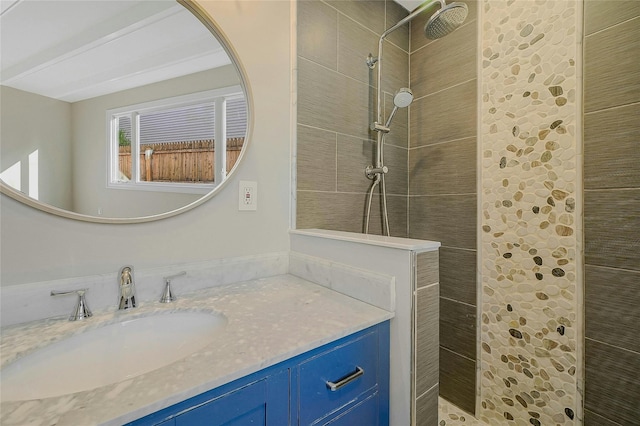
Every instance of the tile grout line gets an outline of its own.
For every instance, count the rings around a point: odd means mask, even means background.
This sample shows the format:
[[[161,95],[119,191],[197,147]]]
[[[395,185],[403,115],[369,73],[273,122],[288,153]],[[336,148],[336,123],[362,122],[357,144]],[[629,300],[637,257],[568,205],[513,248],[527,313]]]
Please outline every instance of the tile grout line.
[[[607,346],[610,347],[622,350],[629,353],[636,355],[640,355],[640,352],[639,352],[619,346],[608,343],[600,340],[585,336],[585,340],[590,340]]]

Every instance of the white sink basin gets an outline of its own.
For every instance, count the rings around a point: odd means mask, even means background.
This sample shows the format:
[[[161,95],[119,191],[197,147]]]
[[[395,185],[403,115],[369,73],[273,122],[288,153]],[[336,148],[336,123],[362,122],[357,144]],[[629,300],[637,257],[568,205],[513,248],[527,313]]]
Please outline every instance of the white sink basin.
[[[89,390],[128,379],[173,363],[215,342],[217,332],[226,325],[227,321],[223,315],[201,312],[174,312],[166,314],[157,314],[131,319],[124,319],[120,322],[89,330],[62,340],[38,350],[6,366],[0,373],[1,397],[2,401],[18,401],[59,396]]]

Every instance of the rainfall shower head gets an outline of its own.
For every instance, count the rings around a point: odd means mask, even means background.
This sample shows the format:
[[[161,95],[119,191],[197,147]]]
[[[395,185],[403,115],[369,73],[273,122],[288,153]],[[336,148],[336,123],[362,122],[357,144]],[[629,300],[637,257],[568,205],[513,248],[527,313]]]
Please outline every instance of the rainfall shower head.
[[[453,2],[443,7],[433,14],[425,25],[424,30],[425,36],[429,39],[438,39],[449,34],[459,27],[463,23],[467,16],[468,12],[468,8],[465,3],[457,2]]]
[[[413,95],[412,91],[408,88],[402,88],[398,90],[394,96],[394,107],[385,125],[388,128],[390,124],[398,109],[408,107],[412,103],[413,99]]]

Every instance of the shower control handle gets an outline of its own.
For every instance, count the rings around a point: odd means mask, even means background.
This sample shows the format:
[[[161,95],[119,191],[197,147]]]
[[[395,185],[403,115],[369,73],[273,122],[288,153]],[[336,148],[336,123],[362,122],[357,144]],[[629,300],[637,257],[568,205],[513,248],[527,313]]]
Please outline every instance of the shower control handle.
[[[388,173],[388,168],[387,166],[375,167],[371,166],[367,166],[365,169],[365,173],[367,177],[368,178],[372,180],[378,175],[380,174],[384,174]]]

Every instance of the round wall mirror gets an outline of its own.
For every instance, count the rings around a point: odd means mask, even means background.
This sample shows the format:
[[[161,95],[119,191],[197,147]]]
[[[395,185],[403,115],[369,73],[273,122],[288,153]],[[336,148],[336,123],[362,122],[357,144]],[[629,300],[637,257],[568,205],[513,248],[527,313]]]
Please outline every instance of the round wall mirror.
[[[250,126],[250,105],[245,78],[232,50],[209,17],[194,2],[169,0],[35,1],[8,0],[1,2],[0,35],[2,42],[0,70],[0,188],[3,194],[36,208],[65,217],[94,222],[127,223],[155,220],[177,214],[197,206],[217,193],[241,160],[248,143],[247,137]]]

